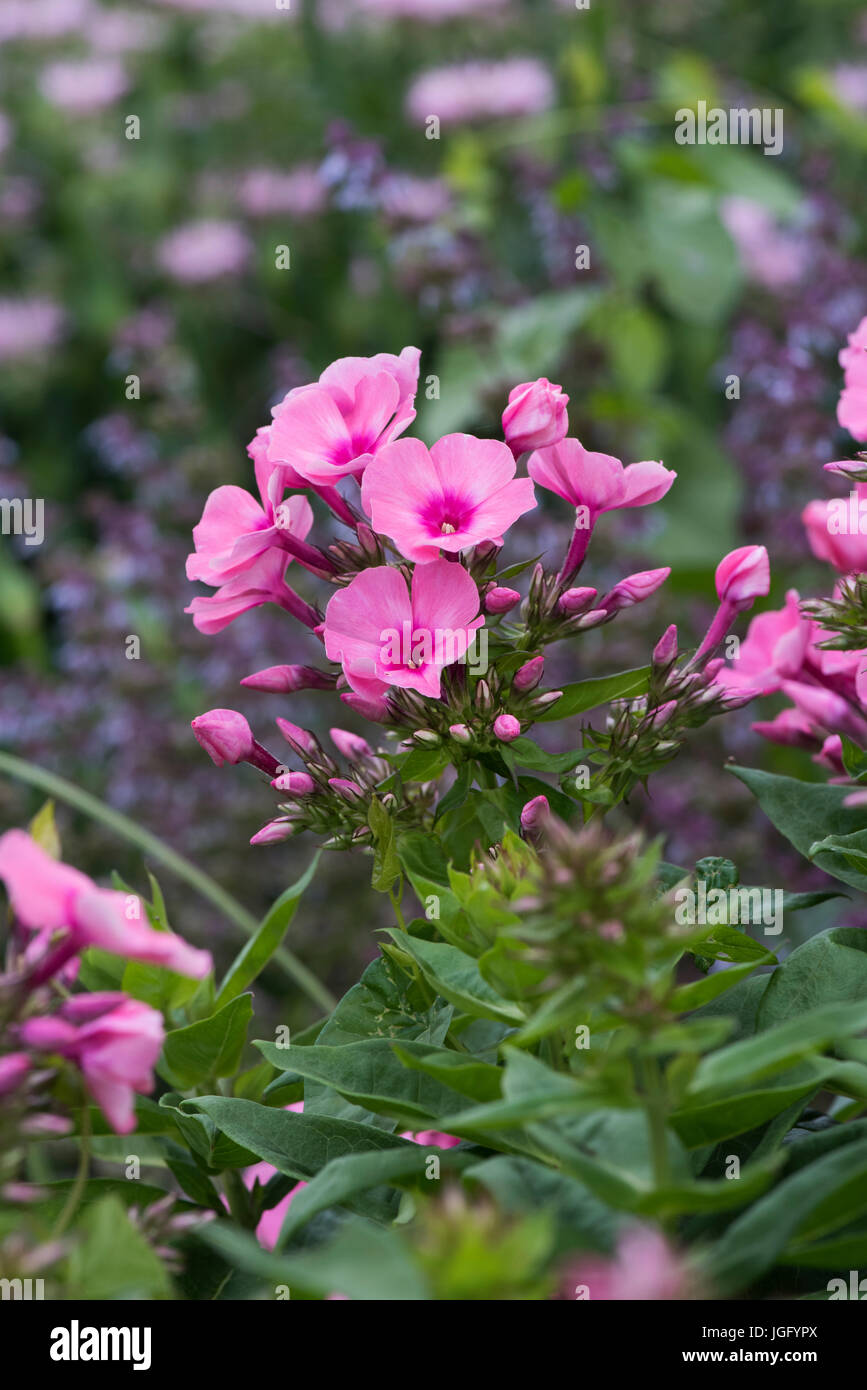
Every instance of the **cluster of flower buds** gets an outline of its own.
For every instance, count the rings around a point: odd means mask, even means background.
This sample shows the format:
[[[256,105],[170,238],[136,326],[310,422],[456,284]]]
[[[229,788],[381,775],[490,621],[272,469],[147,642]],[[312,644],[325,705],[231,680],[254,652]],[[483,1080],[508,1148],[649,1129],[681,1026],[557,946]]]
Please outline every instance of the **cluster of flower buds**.
[[[645,842],[639,834],[613,838],[596,819],[577,829],[561,821],[541,795],[525,805],[522,817],[525,842],[507,834],[501,847],[477,857],[471,877],[473,892],[461,903],[471,918],[481,879],[502,901],[495,915],[487,898],[480,929],[497,918],[496,937],[485,957],[487,979],[497,988],[499,970],[513,993],[519,980],[526,999],[546,999],[565,989],[577,1011],[595,1005],[607,1008],[615,1002],[622,1017],[638,1021],[664,1012],[671,980],[655,967],[689,942],[696,929],[680,927],[675,921],[673,894],[659,894],[656,883],[661,846]]]

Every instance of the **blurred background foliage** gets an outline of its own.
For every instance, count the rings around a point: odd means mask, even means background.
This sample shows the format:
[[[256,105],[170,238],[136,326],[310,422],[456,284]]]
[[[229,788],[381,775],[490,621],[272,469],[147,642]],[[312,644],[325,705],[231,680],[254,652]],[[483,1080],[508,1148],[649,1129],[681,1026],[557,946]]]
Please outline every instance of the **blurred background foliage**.
[[[418,430],[427,440],[454,429],[496,433],[508,388],[545,374],[569,391],[571,434],[622,459],[660,458],[680,476],[664,505],[601,525],[589,562],[597,588],[648,564],[674,567],[663,597],[555,658],[551,675],[635,666],[673,617],[688,645],[709,616],[716,560],[747,539],[769,545],[777,603],[788,586],[823,592],[828,577],[807,553],[798,518],[805,501],[822,492],[821,465],[849,449],[835,422],[839,346],[867,310],[863,193],[867,126],[867,10],[853,0],[589,0],[351,0],[148,0],[2,0],[0,29],[0,497],[44,497],[47,535],[39,548],[0,536],[0,747],[63,774],[170,840],[258,915],[313,854],[305,842],[252,851],[246,841],[270,813],[270,795],[251,770],[214,769],[189,734],[189,718],[209,706],[242,708],[263,740],[275,713],[318,728],[351,722],[333,697],[265,697],[238,689],[248,671],[313,655],[314,645],[274,611],[253,612],[213,640],[198,635],[182,611],[192,594],[182,572],[190,531],[212,486],[252,481],[244,447],[276,401],[341,355],[423,348]],[[759,744],[746,711],[707,734],[632,807],[634,816],[669,835],[666,857],[682,864],[719,851],[738,861],[746,881],[780,881],[787,849],[722,765],[727,757],[810,775],[806,755]],[[330,857],[292,931],[293,947],[339,991],[374,950],[358,893],[373,912],[366,861]],[[697,102],[784,110],[784,150],[676,144],[674,112]],[[141,874],[139,856],[103,826],[65,812],[65,855],[93,873]],[[565,514],[549,496],[514,530],[514,555],[557,552],[568,539]],[[164,883],[176,923],[220,951],[225,924],[180,882]],[[39,804],[35,792],[0,779],[0,821],[18,824]],[[127,636],[141,637],[140,660],[126,659]]]

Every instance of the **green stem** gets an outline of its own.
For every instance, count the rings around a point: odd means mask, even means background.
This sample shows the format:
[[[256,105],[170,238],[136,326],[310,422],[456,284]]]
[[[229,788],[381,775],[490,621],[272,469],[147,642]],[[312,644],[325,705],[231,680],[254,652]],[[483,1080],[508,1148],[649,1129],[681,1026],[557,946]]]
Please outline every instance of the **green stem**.
[[[647,1116],[655,1186],[659,1189],[668,1186],[670,1179],[667,1134],[667,1106],[657,1057],[645,1056],[638,1063],[644,1105]]]
[[[244,1229],[253,1230],[256,1224],[253,1214],[249,1194],[237,1170],[227,1170],[223,1176],[223,1183],[231,1214],[234,1220]]]
[[[81,1123],[79,1167],[65,1203],[50,1238],[54,1242],[66,1231],[78,1208],[88,1176],[90,1157],[90,1139],[91,1133],[89,1104],[85,1095],[82,1104],[82,1119]]]
[[[157,836],[76,785],[57,775],[8,753],[0,752],[0,772],[36,787],[65,802],[89,817],[104,824],[181,879],[218,909],[247,936],[252,936],[258,928],[257,920],[238,901],[198,867],[178,853]],[[314,1001],[330,1013],[336,1002],[329,992],[294,954],[285,947],[280,947],[273,957],[302,990]]]

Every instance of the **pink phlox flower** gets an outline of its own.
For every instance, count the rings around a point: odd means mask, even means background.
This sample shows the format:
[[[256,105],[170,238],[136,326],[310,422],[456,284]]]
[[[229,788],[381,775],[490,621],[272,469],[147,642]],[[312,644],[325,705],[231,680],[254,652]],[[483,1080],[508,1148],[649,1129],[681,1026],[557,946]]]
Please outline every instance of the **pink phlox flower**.
[[[364,696],[382,695],[391,684],[439,698],[442,668],[462,658],[471,644],[473,632],[484,624],[484,617],[478,616],[479,592],[470,575],[457,563],[438,559],[415,566],[410,591],[401,572],[386,566],[364,570],[333,596],[327,607],[323,634],[328,658],[340,662],[351,688]]]
[[[376,531],[392,538],[406,558],[416,561],[434,560],[441,549],[455,554],[486,539],[501,543],[503,535],[519,516],[537,505],[532,481],[515,477],[516,463],[510,448],[502,443],[457,433],[443,437],[429,449],[418,439],[405,439],[389,445],[369,464],[362,479],[362,503]]]
[[[293,389],[274,410],[267,454],[272,465],[287,466],[311,484],[328,485],[347,475],[360,475],[377,452],[404,432],[415,417],[414,398],[417,389],[420,349],[405,347],[399,356],[382,352],[370,358],[348,357],[335,361],[321,375],[318,383]]]

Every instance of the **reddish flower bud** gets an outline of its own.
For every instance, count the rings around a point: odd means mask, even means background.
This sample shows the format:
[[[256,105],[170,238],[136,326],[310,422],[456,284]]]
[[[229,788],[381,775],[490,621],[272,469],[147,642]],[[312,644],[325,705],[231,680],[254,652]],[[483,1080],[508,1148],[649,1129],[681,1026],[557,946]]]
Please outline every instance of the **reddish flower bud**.
[[[725,556],[717,568],[715,578],[717,594],[721,602],[729,603],[738,611],[750,607],[756,598],[768,595],[770,587],[770,576],[768,554],[764,546],[751,545],[736,549]]]
[[[515,457],[526,451],[547,447],[559,443],[565,436],[568,428],[567,405],[569,399],[560,386],[549,382],[545,377],[532,382],[515,386],[509,394],[509,402],[502,416],[504,435]]]
[[[306,689],[333,689],[337,678],[329,673],[320,671],[313,667],[300,665],[284,665],[266,668],[242,678],[240,684],[245,687],[262,691],[277,693],[291,693]]]
[[[241,713],[229,709],[213,709],[192,719],[191,726],[197,740],[218,767],[226,763],[235,764],[248,760],[254,752],[255,742],[248,721]]]
[[[352,732],[338,728],[330,728],[329,734],[339,753],[350,762],[372,756],[373,750],[364,738]]]
[[[294,795],[310,795],[315,789],[315,783],[312,777],[306,772],[289,771],[273,779],[271,784],[276,790],[289,792]]]
[[[493,725],[493,732],[500,741],[511,742],[520,736],[521,730],[520,720],[510,714],[504,713],[497,716]]]
[[[550,806],[546,795],[539,795],[526,803],[521,811],[520,820],[521,826],[525,831],[534,832],[540,830],[550,816]]]
[[[486,611],[492,614],[502,614],[508,612],[520,601],[521,597],[519,592],[509,588],[495,586],[485,595],[484,604]]]
[[[318,743],[314,736],[308,731],[283,718],[279,717],[275,721],[282,735],[294,750],[301,756],[314,754],[318,749]]]
[[[558,608],[561,613],[570,616],[585,611],[597,596],[597,589],[589,587],[578,587],[566,590],[558,601]]]
[[[672,624],[666,630],[654,648],[652,656],[652,664],[657,667],[665,668],[675,662],[678,652],[678,635],[676,625]]]
[[[541,654],[523,664],[516,673],[513,679],[513,688],[520,692],[527,692],[535,688],[541,681],[544,672],[545,660]]]

